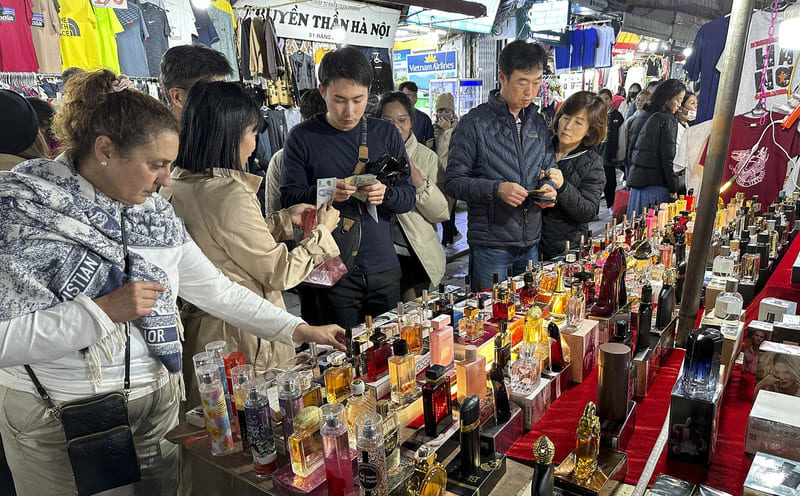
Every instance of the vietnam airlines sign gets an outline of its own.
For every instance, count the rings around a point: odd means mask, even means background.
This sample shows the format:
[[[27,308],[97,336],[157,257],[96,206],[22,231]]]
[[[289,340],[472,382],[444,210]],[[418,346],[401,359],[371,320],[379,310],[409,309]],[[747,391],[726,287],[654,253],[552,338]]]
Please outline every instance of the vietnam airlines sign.
[[[456,51],[445,51],[443,52],[435,52],[424,54],[408,55],[407,60],[408,74],[432,72],[456,71]]]

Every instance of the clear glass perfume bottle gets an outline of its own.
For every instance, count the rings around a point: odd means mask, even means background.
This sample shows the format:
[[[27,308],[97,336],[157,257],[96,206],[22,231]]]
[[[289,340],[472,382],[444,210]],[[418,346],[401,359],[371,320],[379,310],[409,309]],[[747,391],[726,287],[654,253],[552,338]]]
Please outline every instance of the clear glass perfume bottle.
[[[586,305],[585,295],[581,283],[576,281],[573,284],[567,305],[566,322],[568,330],[577,330],[580,326],[584,318]]]
[[[281,421],[284,437],[283,437],[285,452],[289,453],[288,439],[295,431],[293,423],[295,417],[303,408],[302,387],[298,373],[293,371],[288,371],[278,376],[276,380],[278,386]]]
[[[306,370],[300,372],[302,392],[304,407],[313,406],[321,407],[323,403],[323,394],[322,387],[313,381],[314,373],[312,370]]]
[[[720,248],[720,254],[714,258],[712,265],[712,280],[710,284],[716,286],[724,286],[725,280],[733,275],[733,260],[730,256],[730,248],[726,245],[722,245]]]
[[[389,373],[391,388],[391,401],[397,404],[404,404],[412,400],[418,391],[416,380],[415,357],[408,352],[407,344],[404,339],[396,339],[392,345],[394,355],[388,359]]]
[[[384,444],[387,463],[387,468],[390,474],[396,472],[400,463],[399,430],[400,424],[392,404],[387,400],[381,400],[377,402],[376,410],[382,417],[382,431],[384,438]]]
[[[484,323],[482,314],[477,307],[466,306],[463,313],[463,317],[460,319],[458,324],[461,335],[468,340],[473,340],[481,338],[484,333]]]
[[[439,496],[443,494],[447,483],[447,473],[444,467],[440,464],[436,462],[436,452],[423,445],[415,451],[414,460],[414,472],[411,478],[408,482],[408,492],[409,496]]]
[[[328,482],[328,495],[333,496],[353,496],[356,492],[355,477],[348,433],[345,417],[344,406],[340,403],[329,403],[321,407],[323,422],[320,432],[322,436],[322,441],[326,474]]]
[[[541,373],[541,361],[534,356],[534,346],[522,343],[520,346],[518,359],[511,365],[511,387],[512,391],[524,394],[530,393],[539,384]]]
[[[353,380],[353,370],[349,363],[346,362],[346,356],[344,352],[332,352],[329,358],[330,366],[324,373],[325,386],[329,404],[346,400],[351,395],[350,385]],[[355,346],[360,346],[356,342]]]
[[[565,319],[568,301],[569,297],[564,286],[563,273],[563,264],[559,263],[556,268],[557,274],[557,278],[556,285],[552,292],[548,308],[552,319],[562,323]]]
[[[738,280],[729,278],[726,282],[725,291],[719,294],[716,301],[714,313],[716,317],[722,320],[720,330],[723,335],[732,336],[736,336],[740,323],[740,317],[743,306],[743,297],[738,291]]]
[[[465,397],[476,395],[481,399],[485,398],[487,391],[487,382],[486,361],[485,357],[479,354],[476,346],[468,344],[465,348],[465,359],[456,363],[457,393],[457,398],[460,404]]]
[[[299,476],[307,477],[322,466],[324,462],[322,440],[320,429],[322,417],[319,407],[312,406],[305,408],[298,413],[294,420],[295,431],[289,438],[289,450],[293,473]]]
[[[357,418],[355,424],[355,433],[358,456],[358,469],[360,488],[359,494],[363,496],[388,496],[388,476],[382,424],[382,417],[375,411],[361,413]]]
[[[588,480],[595,472],[598,466],[598,461],[600,438],[600,424],[599,419],[596,414],[596,408],[594,402],[589,402],[586,406],[583,415],[580,420],[576,434],[575,465],[573,475],[576,479],[583,480]]]

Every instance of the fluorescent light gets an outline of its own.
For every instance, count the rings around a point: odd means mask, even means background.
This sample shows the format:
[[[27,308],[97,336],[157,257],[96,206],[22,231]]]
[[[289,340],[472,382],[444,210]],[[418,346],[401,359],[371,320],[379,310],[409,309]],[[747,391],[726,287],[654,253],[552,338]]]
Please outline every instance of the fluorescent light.
[[[686,47],[682,52],[685,57],[687,57],[691,56],[692,52],[692,48],[690,47]]]

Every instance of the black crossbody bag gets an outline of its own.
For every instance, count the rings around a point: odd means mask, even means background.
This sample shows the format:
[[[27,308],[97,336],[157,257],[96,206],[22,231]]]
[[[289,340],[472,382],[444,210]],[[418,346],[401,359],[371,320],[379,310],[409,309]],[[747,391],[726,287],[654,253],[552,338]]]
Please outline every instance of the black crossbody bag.
[[[126,341],[125,346],[124,382],[122,390],[99,394],[67,402],[57,407],[28,364],[24,366],[51,415],[62,423],[67,443],[67,451],[79,496],[86,496],[139,481],[141,477],[140,468],[133,441],[133,435],[129,423],[127,403],[130,390],[130,323],[125,322]],[[124,226],[121,222],[126,280],[128,273],[128,254]]]

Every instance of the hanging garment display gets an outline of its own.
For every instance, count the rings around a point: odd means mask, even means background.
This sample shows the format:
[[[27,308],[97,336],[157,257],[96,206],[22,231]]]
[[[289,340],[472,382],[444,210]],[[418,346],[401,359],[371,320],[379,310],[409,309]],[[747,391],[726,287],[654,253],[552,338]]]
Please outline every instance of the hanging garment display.
[[[72,67],[78,67],[84,69],[94,69],[101,65],[98,47],[97,21],[91,5],[87,0],[59,0],[59,17],[61,26],[60,43],[63,70]]]
[[[239,74],[236,47],[235,23],[230,5],[227,0],[217,0],[207,8],[208,15],[217,33],[217,39],[211,43],[211,48],[219,51],[225,55],[233,70],[232,74],[228,78],[229,81],[237,81],[240,79]]]
[[[645,87],[644,80],[645,72],[643,67],[639,66],[632,66],[627,69],[625,80],[625,87],[628,88],[634,83],[639,84],[643,88]]]
[[[30,0],[3,0],[0,6],[0,70],[8,72],[36,72],[39,67],[31,33],[31,24],[33,20],[33,8]]]
[[[572,30],[569,34],[570,56],[570,65],[571,69],[576,70],[582,69],[583,55],[582,55],[584,40],[584,33],[580,30]]]
[[[143,2],[141,5],[142,14],[150,36],[144,40],[144,46],[147,58],[147,62],[149,69],[149,75],[152,77],[160,77],[160,62],[163,55],[169,48],[169,44],[170,28],[166,12],[162,7],[150,2]]]
[[[719,82],[720,73],[716,68],[717,63],[724,49],[729,22],[729,18],[721,17],[705,24],[699,29],[692,46],[692,52],[686,61],[686,69],[689,79],[695,81],[700,80],[700,93],[703,97],[698,99],[697,115],[695,123],[699,123],[712,118]]]
[[[264,19],[263,31],[265,44],[264,52],[264,76],[268,79],[276,79],[285,73],[285,66],[280,48],[279,49],[274,22],[270,16],[266,16]]]
[[[379,95],[393,90],[393,71],[391,59],[387,48],[364,48],[362,51],[369,62],[373,70],[373,80],[371,93]]]
[[[237,40],[237,46],[239,54],[240,70],[240,74],[243,81],[251,80],[252,76],[250,68],[250,33],[252,21],[251,17],[240,17],[238,25],[239,25],[239,36]]]
[[[612,64],[611,52],[615,43],[615,36],[614,29],[609,26],[601,26],[596,28],[597,38],[597,47],[595,53],[595,59],[594,63],[595,67],[600,68],[610,67]]]
[[[556,74],[560,74],[568,72],[570,68],[571,44],[566,45],[568,46],[555,46],[554,49],[555,66]]]
[[[52,0],[32,0],[32,18],[30,30],[37,60],[39,65],[39,72],[52,74],[61,72],[62,63],[59,45],[60,25],[58,17],[58,12]]]
[[[192,2],[191,7],[195,20],[196,35],[192,35],[192,43],[201,44],[211,48],[212,43],[218,40],[218,35],[214,25],[208,13],[208,9],[197,8]]]
[[[100,66],[110,70],[116,74],[120,74],[120,68],[116,36],[125,31],[117,16],[114,9],[96,7],[94,10],[97,24],[98,48],[98,54],[100,62]]]
[[[316,70],[313,57],[302,51],[298,50],[289,56],[289,64],[292,70],[294,77],[296,88],[299,92],[305,89],[315,88],[317,85]]]
[[[133,2],[128,2],[126,9],[115,9],[115,12],[125,31],[116,35],[120,66],[120,70],[123,74],[134,77],[148,77],[150,73],[146,53],[143,42],[149,35],[140,7]]]
[[[598,41],[597,30],[594,28],[583,29],[583,44],[581,60],[581,66],[584,68],[591,68],[595,67],[595,53],[598,46]]]
[[[196,25],[196,20],[189,0],[163,0],[163,4],[170,29],[169,36],[169,47],[192,44],[193,36],[198,36]]]

